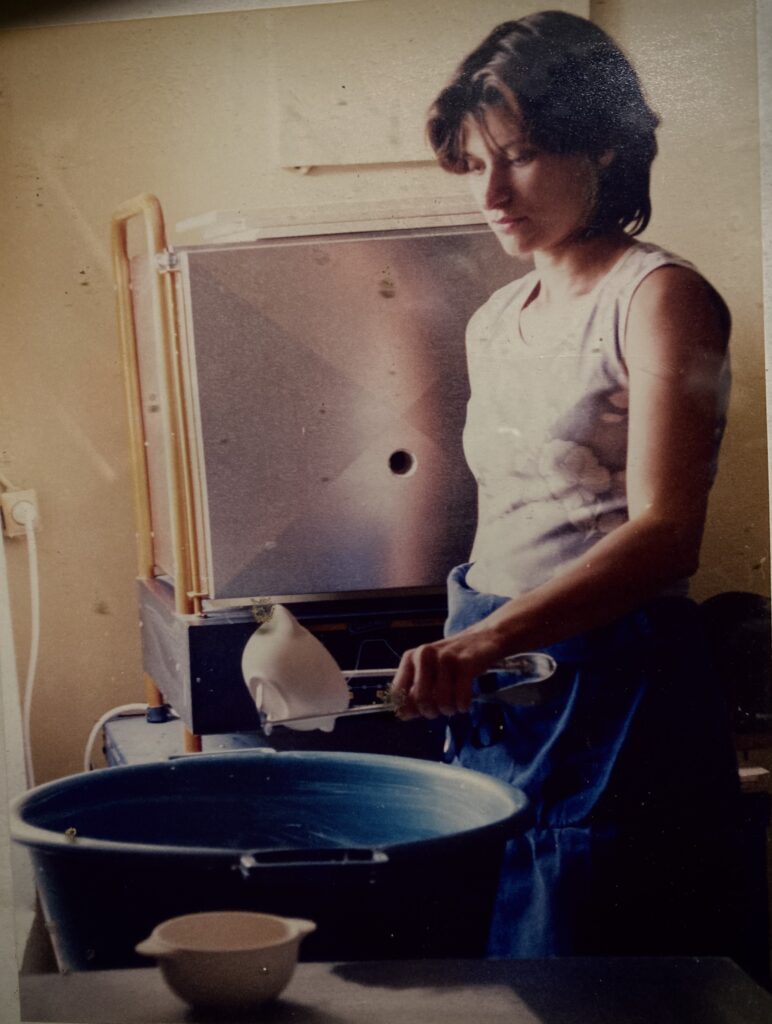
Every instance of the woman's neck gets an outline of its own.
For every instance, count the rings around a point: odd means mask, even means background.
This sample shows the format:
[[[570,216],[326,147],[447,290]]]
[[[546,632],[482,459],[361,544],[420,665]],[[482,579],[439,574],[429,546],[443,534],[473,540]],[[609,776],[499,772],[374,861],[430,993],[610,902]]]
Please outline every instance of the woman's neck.
[[[613,232],[580,241],[574,240],[554,249],[534,252],[534,262],[539,279],[538,293],[533,300],[544,306],[577,298],[588,293],[635,241],[620,229]]]

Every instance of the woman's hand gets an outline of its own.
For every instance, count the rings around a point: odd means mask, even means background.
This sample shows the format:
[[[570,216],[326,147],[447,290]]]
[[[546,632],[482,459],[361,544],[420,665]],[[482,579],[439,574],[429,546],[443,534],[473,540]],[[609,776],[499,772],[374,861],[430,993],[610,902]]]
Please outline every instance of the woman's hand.
[[[428,718],[468,711],[472,697],[472,681],[490,668],[501,655],[498,645],[485,629],[471,628],[449,638],[423,645],[405,652],[391,687],[391,696],[396,706],[397,717],[405,720],[421,716]]]

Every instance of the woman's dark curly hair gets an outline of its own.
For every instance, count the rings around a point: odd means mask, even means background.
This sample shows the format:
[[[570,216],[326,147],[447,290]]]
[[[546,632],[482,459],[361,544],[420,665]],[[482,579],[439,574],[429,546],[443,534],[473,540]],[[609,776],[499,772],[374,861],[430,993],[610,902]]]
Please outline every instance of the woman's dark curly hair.
[[[657,151],[655,132],[659,119],[647,104],[636,74],[626,57],[604,31],[589,21],[564,12],[546,11],[499,25],[461,64],[448,86],[440,93],[429,113],[426,133],[442,167],[454,173],[465,173],[464,142],[466,118],[471,115],[484,128],[485,110],[494,106],[506,106],[517,113],[530,144],[546,151],[564,154],[585,153],[595,158],[612,149],[615,158],[600,173],[597,201],[589,234],[598,234],[618,225],[634,236],[644,231],[651,217],[649,192],[650,168]]]

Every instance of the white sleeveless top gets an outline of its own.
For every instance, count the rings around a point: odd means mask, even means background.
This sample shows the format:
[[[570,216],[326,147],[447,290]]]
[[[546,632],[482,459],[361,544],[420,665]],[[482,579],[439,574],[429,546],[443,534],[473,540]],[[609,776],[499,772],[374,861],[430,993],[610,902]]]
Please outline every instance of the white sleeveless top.
[[[625,478],[628,429],[628,378],[623,349],[626,319],[633,292],[650,272],[667,264],[693,268],[690,263],[651,244],[635,242],[591,291],[578,302],[576,320],[548,345],[529,346],[520,330],[520,312],[539,279],[536,270],[495,292],[471,319],[467,332],[467,352],[471,392],[464,435],[465,456],[478,484],[478,525],[466,581],[479,592],[516,597],[550,580],[628,518]],[[724,427],[729,385],[728,359],[723,373],[714,465]],[[685,593],[688,582],[675,580],[666,593]]]

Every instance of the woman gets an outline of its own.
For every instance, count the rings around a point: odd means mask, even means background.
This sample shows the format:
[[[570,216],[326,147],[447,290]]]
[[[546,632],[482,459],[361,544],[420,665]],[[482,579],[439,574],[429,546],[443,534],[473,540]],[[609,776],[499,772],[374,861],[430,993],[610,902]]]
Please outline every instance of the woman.
[[[449,616],[444,639],[405,653],[392,688],[403,717],[450,715],[450,746],[460,764],[496,775],[524,789],[530,798],[534,827],[507,848],[489,952],[513,956],[607,953],[736,953],[731,937],[736,910],[732,889],[736,770],[722,693],[711,673],[695,607],[686,595],[688,578],[695,572],[727,401],[729,316],[721,298],[687,261],[634,239],[650,221],[649,180],[657,122],[625,57],[599,27],[567,13],[546,12],[501,25],[464,61],[431,110],[427,131],[442,167],[465,176],[484,216],[507,254],[533,257],[535,270],[495,293],[470,321],[467,339],[471,394],[463,446],[479,487],[479,520],[470,562],[449,576]],[[501,710],[469,704],[479,676],[507,654],[547,649],[557,659],[563,690],[544,705]]]

